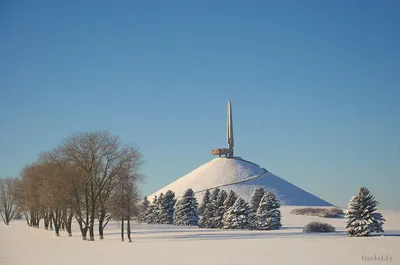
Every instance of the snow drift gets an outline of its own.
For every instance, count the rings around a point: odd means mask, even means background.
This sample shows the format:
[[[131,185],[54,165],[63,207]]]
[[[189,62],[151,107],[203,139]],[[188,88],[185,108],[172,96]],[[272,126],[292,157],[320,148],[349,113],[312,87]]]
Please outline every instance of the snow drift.
[[[185,190],[192,187],[199,201],[206,189],[212,190],[218,187],[227,191],[231,190],[235,191],[238,195],[248,202],[253,192],[256,187],[262,187],[266,190],[275,192],[281,201],[281,205],[312,206],[331,206],[333,205],[315,196],[292,184],[251,162],[244,160],[239,157],[233,158],[216,158],[189,173],[154,193],[148,196],[150,200],[155,196],[170,190],[174,192],[178,198],[183,195]]]

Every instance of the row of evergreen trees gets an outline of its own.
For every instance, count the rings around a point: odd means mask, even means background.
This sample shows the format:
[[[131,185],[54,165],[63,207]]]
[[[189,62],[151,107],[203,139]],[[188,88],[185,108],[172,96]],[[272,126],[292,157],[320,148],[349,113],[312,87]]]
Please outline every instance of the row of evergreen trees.
[[[159,197],[155,196],[151,204],[146,196],[141,205],[142,210],[138,221],[151,224],[171,224],[185,226],[197,226],[204,228],[237,229],[264,230],[273,230],[281,228],[280,202],[274,193],[270,192],[266,192],[263,188],[257,187],[253,193],[249,204],[241,198],[232,190],[228,193],[224,190],[217,188],[211,193],[209,189],[205,191],[201,204],[199,206],[192,189],[188,189],[180,200],[176,200],[174,192],[168,191],[164,194],[161,193]],[[346,223],[345,227],[348,236],[369,236],[372,232],[383,233],[383,224],[385,220],[381,214],[376,212],[378,203],[370,192],[366,187],[361,187],[355,196],[350,200],[346,214]]]
[[[156,195],[151,203],[150,203],[146,195],[141,205],[141,213],[139,217],[139,222],[151,224],[167,224],[182,225],[193,226],[197,225],[198,221],[198,204],[194,193],[192,189],[185,190],[185,192],[181,200],[177,200],[175,197],[175,193],[169,190],[165,194],[161,193],[158,197]]]
[[[198,226],[202,228],[237,229],[266,230],[273,230],[281,228],[281,217],[279,200],[275,194],[271,192],[266,192],[263,188],[257,187],[254,192],[249,204],[232,190],[228,193],[224,190],[217,188],[212,191],[208,190],[205,191],[201,204],[199,206],[192,189],[187,189],[181,199],[177,201],[174,192],[168,190],[165,194],[161,193],[158,197],[156,195],[151,203],[146,196],[141,205],[142,210],[139,219],[140,222],[151,224],[169,224],[189,226]]]
[[[139,221],[144,223],[153,224],[173,224],[174,211],[174,207],[176,203],[175,193],[171,191],[167,191],[165,195],[162,192],[159,197],[155,196],[152,203],[150,203],[146,196],[142,202],[141,209],[142,207],[141,214],[139,217]]]

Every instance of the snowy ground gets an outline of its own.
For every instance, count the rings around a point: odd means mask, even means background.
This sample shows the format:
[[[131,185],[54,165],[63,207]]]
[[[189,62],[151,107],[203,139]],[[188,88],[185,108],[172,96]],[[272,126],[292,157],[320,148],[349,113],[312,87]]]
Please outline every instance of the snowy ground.
[[[142,265],[151,264],[174,265],[196,264],[200,265],[279,264],[352,264],[400,264],[400,211],[381,211],[387,220],[385,224],[385,235],[367,238],[346,238],[343,226],[345,220],[341,218],[335,219],[291,215],[289,211],[295,207],[282,207],[283,223],[282,229],[278,231],[257,231],[217,230],[161,225],[133,225],[133,243],[120,242],[118,223],[112,223],[106,230],[104,240],[100,241],[96,236],[96,242],[82,241],[79,236],[78,227],[74,227],[74,234],[73,238],[68,238],[65,232],[61,232],[61,237],[56,238],[53,231],[30,228],[23,221],[14,221],[7,227],[2,224],[0,228],[0,265],[38,264],[43,265],[86,264],[109,265],[138,264]],[[305,234],[301,232],[304,225],[313,220],[322,220],[331,224],[337,229],[338,233],[322,234]],[[364,259],[376,256],[391,257],[392,261],[369,261]]]

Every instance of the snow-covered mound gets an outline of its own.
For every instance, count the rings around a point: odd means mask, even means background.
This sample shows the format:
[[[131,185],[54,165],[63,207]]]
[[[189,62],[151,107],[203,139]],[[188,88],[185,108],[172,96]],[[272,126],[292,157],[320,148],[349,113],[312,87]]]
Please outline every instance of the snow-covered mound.
[[[274,175],[266,170],[251,162],[250,162],[237,157],[233,158],[216,158],[209,162],[203,165],[149,196],[150,201],[155,196],[170,190],[176,193],[176,197],[181,197],[186,189],[192,188],[196,194],[199,201],[206,189],[213,189],[218,187],[227,191],[234,190],[239,196],[248,201],[256,187],[262,187],[269,191],[275,192],[280,199],[282,205],[313,206],[333,206],[331,204]]]

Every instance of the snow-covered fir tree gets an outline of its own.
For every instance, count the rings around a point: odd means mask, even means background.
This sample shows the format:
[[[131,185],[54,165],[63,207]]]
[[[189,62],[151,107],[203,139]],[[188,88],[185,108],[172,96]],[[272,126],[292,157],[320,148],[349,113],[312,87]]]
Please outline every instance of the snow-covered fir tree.
[[[199,217],[198,226],[201,228],[208,228],[210,221],[211,217],[212,219],[211,203],[211,194],[208,188],[203,196],[203,199],[198,211],[198,212],[200,216]]]
[[[270,213],[269,219],[267,219],[271,229],[274,230],[280,229],[281,225],[282,227],[281,221],[280,202],[279,198],[277,196],[274,192],[268,192],[266,193],[267,197],[267,203]]]
[[[149,224],[154,224],[155,222],[155,215],[157,204],[157,200],[158,200],[156,195],[155,195],[152,202],[149,206],[145,214],[145,216],[144,221]]]
[[[175,193],[169,190],[168,190],[163,197],[161,202],[160,203],[159,223],[162,224],[173,224],[173,220],[174,206],[176,202],[175,197]]]
[[[177,200],[174,207],[173,223],[175,225],[179,223],[179,220],[180,216],[178,216],[177,211],[181,208],[180,204],[181,206],[181,200]]]
[[[374,232],[384,232],[383,227],[384,221],[386,221],[381,214],[376,212],[378,203],[375,198],[366,187],[362,187],[358,189],[357,195],[353,196],[348,205],[349,209],[345,216],[347,220],[345,225],[347,236],[368,236]]]
[[[176,205],[174,213],[174,225],[189,226],[197,226],[198,224],[198,217],[197,213],[198,203],[195,197],[195,195],[192,189],[187,189],[189,190],[186,190],[182,198]]]
[[[218,209],[217,202],[220,191],[221,191],[220,188],[215,188],[212,193],[211,196],[211,201],[209,205],[210,218],[209,219],[207,226],[207,228],[216,228],[215,217],[216,217],[216,213]]]
[[[222,224],[223,218],[223,216],[225,212],[224,203],[227,197],[228,196],[226,191],[225,190],[221,190],[218,195],[218,197],[213,207],[213,215],[211,223],[213,228],[222,228],[223,226],[223,222]]]
[[[204,194],[202,200],[202,201],[198,209],[198,214],[199,216],[203,215],[204,210],[208,205],[211,201],[211,195],[209,189],[207,189]]]
[[[140,209],[138,221],[141,222],[146,222],[146,216],[148,209],[150,206],[150,202],[147,197],[146,195],[140,205]]]
[[[256,227],[257,225],[257,219],[256,217],[257,211],[259,207],[260,202],[265,193],[265,190],[261,187],[257,187],[254,191],[251,197],[249,208],[249,228],[250,230],[257,229]]]
[[[230,207],[223,217],[223,228],[226,229],[247,229],[248,227],[248,205],[242,198],[238,197],[236,201],[232,207]]]
[[[162,193],[161,193],[158,198],[156,204],[154,215],[154,223],[159,224],[161,223],[161,220],[163,209],[164,194]]]
[[[160,224],[164,224],[166,223],[168,218],[167,214],[166,205],[166,198],[163,193],[161,193],[159,199],[159,200],[157,204],[157,223]]]
[[[281,223],[281,214],[279,209],[280,207],[279,199],[277,197],[273,192],[268,192],[264,194],[261,200],[255,217],[256,219],[254,229],[263,230],[274,230],[278,229],[282,226]]]
[[[216,202],[216,201],[218,198],[219,192],[221,191],[220,188],[215,188],[212,193],[211,196],[211,202]]]
[[[238,197],[234,191],[232,190],[231,189],[225,201],[224,202],[224,211],[227,212],[229,208],[233,206],[233,205],[236,201]]]

